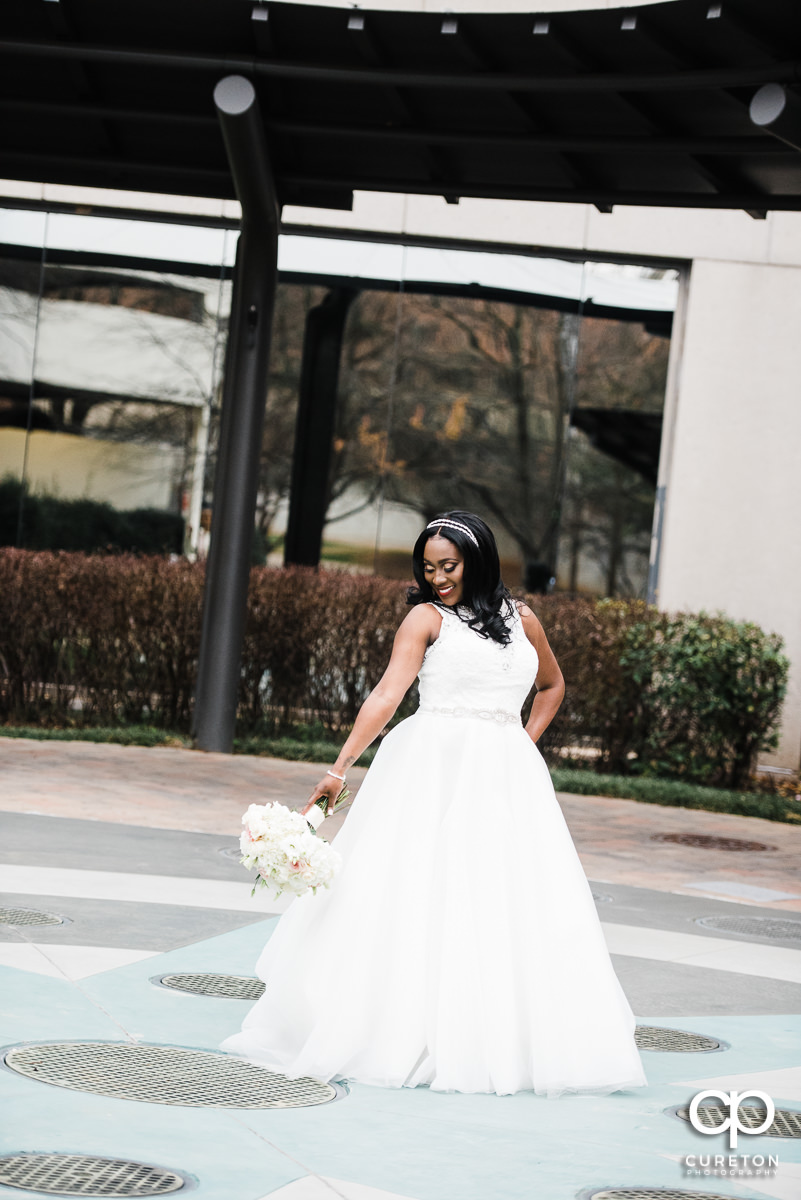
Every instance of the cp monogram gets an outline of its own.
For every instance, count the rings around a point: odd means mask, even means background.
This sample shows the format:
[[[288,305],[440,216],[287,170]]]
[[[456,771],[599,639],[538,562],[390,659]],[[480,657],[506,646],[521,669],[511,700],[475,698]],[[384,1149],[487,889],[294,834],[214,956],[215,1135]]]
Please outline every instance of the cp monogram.
[[[689,1112],[690,1122],[697,1131],[706,1135],[717,1134],[729,1130],[729,1149],[736,1149],[738,1131],[751,1134],[760,1134],[771,1125],[775,1112],[775,1105],[767,1093],[757,1090],[747,1091],[740,1093],[736,1091],[726,1092],[714,1089],[710,1089],[695,1095],[690,1105]],[[700,1102],[708,1097],[718,1098],[729,1107],[729,1117],[713,1129],[702,1124],[698,1116],[698,1109]],[[747,1127],[741,1124],[738,1113],[738,1106],[744,1097],[755,1097],[761,1100],[766,1106],[767,1111],[765,1121],[758,1127]]]

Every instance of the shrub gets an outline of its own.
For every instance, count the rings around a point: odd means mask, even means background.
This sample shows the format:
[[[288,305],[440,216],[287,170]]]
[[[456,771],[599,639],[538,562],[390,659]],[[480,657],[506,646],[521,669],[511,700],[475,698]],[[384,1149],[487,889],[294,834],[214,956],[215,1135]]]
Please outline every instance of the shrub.
[[[595,601],[556,595],[526,598],[539,616],[567,681],[566,699],[539,744],[553,758],[590,746],[600,771],[670,777],[692,783],[743,787],[759,750],[772,748],[789,669],[779,638],[751,624],[708,615],[667,615],[641,602]],[[180,731],[190,729],[199,645],[204,566],[179,559],[5,550],[0,550],[0,721],[48,726],[142,724]],[[405,585],[390,580],[338,571],[261,567],[251,570],[239,698],[238,733],[279,733],[298,722],[317,723],[321,739],[341,738],[386,667],[396,629],[406,612]],[[392,723],[417,707],[414,687],[404,700]]]
[[[635,768],[639,773],[689,779],[698,783],[737,788],[746,785],[758,751],[773,749],[779,740],[775,730],[786,689],[789,662],[781,652],[781,638],[765,633],[753,623],[732,621],[721,615],[701,614],[653,615],[649,621],[635,624],[627,631],[621,662],[622,670],[635,686],[638,700],[631,732],[631,750],[637,754]]]
[[[196,668],[203,580],[203,571],[183,559],[141,558],[132,555],[98,556],[60,552],[32,552],[0,549],[0,713],[5,720],[46,724],[146,722],[175,729],[188,728]]]
[[[307,720],[317,719],[331,732],[352,725],[361,704],[380,677],[389,658],[394,633],[407,610],[404,587],[384,578],[299,567],[251,571],[243,664],[241,708],[252,728],[262,719],[266,707],[275,728],[291,723],[294,713],[301,712]],[[396,720],[416,706],[412,694],[404,700]]]
[[[544,751],[558,752],[577,747],[590,747],[597,752],[596,764],[602,771],[628,771],[632,731],[638,708],[638,688],[621,661],[628,630],[638,623],[651,621],[656,612],[641,601],[599,600],[554,595],[527,596],[526,600],[539,617],[566,681],[566,696],[557,716],[545,732],[540,743]]]
[[[26,548],[36,550],[64,550],[94,552],[112,550],[150,554],[181,553],[184,533],[183,520],[179,515],[155,508],[141,508],[130,510],[118,510],[106,503],[87,499],[65,500],[52,496],[27,493],[19,481],[8,477],[0,481],[0,546],[16,546],[20,503],[23,503],[22,539]]]

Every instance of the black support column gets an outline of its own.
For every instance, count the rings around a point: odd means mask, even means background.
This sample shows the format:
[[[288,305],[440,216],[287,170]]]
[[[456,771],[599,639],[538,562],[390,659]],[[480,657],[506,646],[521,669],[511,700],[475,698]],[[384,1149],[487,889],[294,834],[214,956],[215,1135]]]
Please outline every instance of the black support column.
[[[272,315],[276,290],[279,211],[254,87],[244,76],[234,75],[220,79],[213,93],[242,216],[234,276],[231,316],[225,363],[219,451],[214,488],[211,535],[204,594],[201,639],[193,728],[197,748],[231,753],[233,743],[268,375]]]
[[[332,288],[319,306],[310,310],[306,320],[291,484],[290,505],[285,543],[284,560],[286,565],[295,564],[317,566],[320,558],[323,532],[328,503],[332,443],[334,434],[340,358],[345,322],[350,304],[358,293],[357,288]]]

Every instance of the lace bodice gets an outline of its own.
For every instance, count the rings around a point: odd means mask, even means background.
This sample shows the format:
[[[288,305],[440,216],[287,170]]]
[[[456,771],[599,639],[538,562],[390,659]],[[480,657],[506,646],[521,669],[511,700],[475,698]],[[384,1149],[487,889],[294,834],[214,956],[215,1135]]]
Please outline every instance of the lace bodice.
[[[520,723],[520,712],[537,674],[538,653],[527,637],[516,605],[511,616],[511,641],[505,646],[476,632],[452,610],[433,605],[443,617],[438,638],[427,649],[419,674],[420,711],[450,712],[456,715],[485,715],[502,723]]]

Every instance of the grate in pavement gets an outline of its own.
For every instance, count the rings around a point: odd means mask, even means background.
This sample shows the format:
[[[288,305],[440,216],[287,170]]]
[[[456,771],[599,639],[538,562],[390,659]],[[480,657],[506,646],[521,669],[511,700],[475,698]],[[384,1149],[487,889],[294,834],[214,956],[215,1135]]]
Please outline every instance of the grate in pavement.
[[[773,851],[778,847],[759,842],[729,837],[691,833],[657,833],[650,835],[650,840],[714,849],[721,849],[733,851]]]
[[[7,1186],[39,1193],[86,1197],[154,1197],[176,1192],[184,1187],[184,1180],[178,1173],[144,1163],[85,1155],[46,1153],[20,1153],[0,1156],[0,1184]]]
[[[341,1086],[306,1077],[292,1079],[227,1054],[165,1045],[106,1042],[67,1042],[30,1044],[7,1048],[4,1058],[6,1067],[27,1077],[60,1087],[116,1098],[168,1105],[245,1109],[293,1108],[325,1104],[347,1093]]]
[[[639,1049],[672,1052],[706,1052],[720,1049],[723,1045],[720,1041],[708,1036],[668,1027],[654,1027],[637,1025],[635,1029],[635,1043]]]
[[[226,847],[220,848],[218,852],[225,857],[239,862],[241,858],[241,850],[238,845],[231,847]]]
[[[770,939],[784,940],[788,939],[801,940],[801,921],[776,917],[763,917],[716,915],[695,918],[695,923],[704,927],[726,932]]]
[[[672,1188],[625,1186],[616,1187],[612,1186],[583,1190],[579,1195],[581,1200],[724,1200],[720,1193],[712,1193]]]
[[[192,994],[212,997],[257,1000],[263,993],[265,989],[264,983],[256,977],[244,977],[220,974],[177,973],[154,977],[151,981],[165,987]]]
[[[801,1139],[801,1111],[776,1108],[772,1124],[765,1130],[762,1136]],[[710,1129],[717,1129],[729,1121],[731,1115],[728,1105],[711,1101],[698,1106],[698,1117],[701,1124]],[[745,1130],[758,1128],[765,1120],[766,1110],[763,1106],[744,1104],[740,1104],[737,1109],[741,1129]],[[680,1107],[675,1110],[676,1116],[689,1123],[689,1107]]]
[[[65,918],[56,914],[34,910],[18,908],[0,907],[0,924],[15,926],[51,926],[65,923]]]

